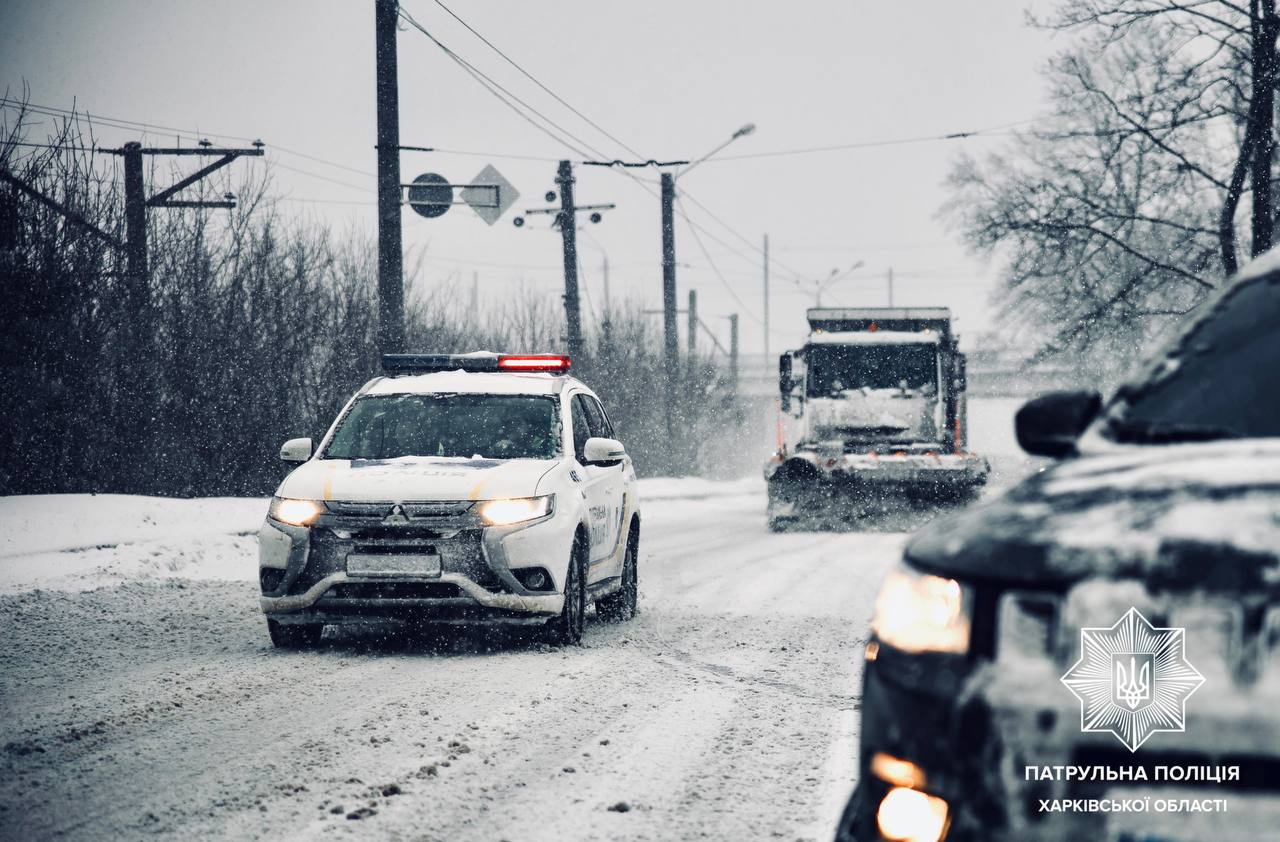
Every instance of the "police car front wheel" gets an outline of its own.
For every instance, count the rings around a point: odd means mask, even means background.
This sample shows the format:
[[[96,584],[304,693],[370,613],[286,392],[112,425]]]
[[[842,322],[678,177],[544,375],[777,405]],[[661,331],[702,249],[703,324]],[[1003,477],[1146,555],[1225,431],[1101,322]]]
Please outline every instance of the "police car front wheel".
[[[581,645],[586,608],[586,571],[587,551],[584,541],[577,541],[574,546],[566,574],[564,591],[565,597],[563,606],[559,615],[546,625],[546,635],[548,642],[557,645]]]

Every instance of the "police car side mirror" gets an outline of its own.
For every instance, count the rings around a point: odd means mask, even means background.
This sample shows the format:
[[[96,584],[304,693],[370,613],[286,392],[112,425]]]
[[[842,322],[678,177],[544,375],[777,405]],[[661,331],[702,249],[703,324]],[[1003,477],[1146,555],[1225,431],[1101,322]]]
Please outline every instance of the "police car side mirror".
[[[619,440],[603,437],[592,437],[587,439],[583,447],[584,460],[585,464],[605,466],[618,464],[625,455],[625,448]]]
[[[1024,451],[1032,455],[1060,458],[1077,455],[1076,441],[1101,410],[1101,397],[1097,391],[1063,391],[1050,393],[1029,401],[1020,408],[1015,417],[1015,431],[1018,442]]]
[[[285,442],[280,451],[279,457],[282,461],[297,463],[305,462],[311,458],[313,448],[312,439],[308,437],[291,439]]]

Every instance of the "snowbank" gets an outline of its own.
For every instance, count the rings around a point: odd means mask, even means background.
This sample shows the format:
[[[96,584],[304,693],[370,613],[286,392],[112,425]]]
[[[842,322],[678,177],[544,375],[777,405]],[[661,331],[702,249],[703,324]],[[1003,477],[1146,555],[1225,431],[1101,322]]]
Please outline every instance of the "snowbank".
[[[143,579],[168,578],[251,580],[256,576],[255,534],[267,509],[267,500],[255,498],[176,499],[120,495],[67,494],[0,497],[0,593],[13,593],[40,588],[76,592]]]
[[[751,495],[762,495],[765,491],[765,484],[762,475],[731,481],[721,481],[692,477],[658,477],[641,479],[637,482],[642,510],[646,503],[667,500],[684,500]]]
[[[171,578],[210,580],[252,581],[256,578],[257,555],[255,534],[265,514],[269,501],[259,498],[219,498],[177,499],[122,495],[61,494],[0,497],[0,595],[39,589],[78,592],[135,581]],[[763,494],[763,479],[719,482],[697,478],[655,478],[640,480],[641,504],[691,500],[732,499]]]

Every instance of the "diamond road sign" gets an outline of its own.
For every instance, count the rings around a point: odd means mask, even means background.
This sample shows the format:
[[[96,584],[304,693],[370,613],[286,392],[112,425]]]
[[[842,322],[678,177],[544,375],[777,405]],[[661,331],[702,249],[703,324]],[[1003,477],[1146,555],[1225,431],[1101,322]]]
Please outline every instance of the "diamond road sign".
[[[461,192],[461,199],[469,205],[487,224],[492,225],[513,205],[519,196],[518,191],[491,165],[486,165]]]

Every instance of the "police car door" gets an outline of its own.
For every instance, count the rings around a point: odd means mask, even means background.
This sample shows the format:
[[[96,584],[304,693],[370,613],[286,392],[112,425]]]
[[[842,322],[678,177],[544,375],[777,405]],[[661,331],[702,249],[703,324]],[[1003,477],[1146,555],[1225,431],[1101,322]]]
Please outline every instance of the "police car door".
[[[617,554],[619,542],[623,539],[622,527],[627,479],[630,469],[630,456],[626,456],[615,465],[594,467],[606,477],[603,483],[606,490],[609,510],[607,528],[608,553],[615,555],[616,564],[604,572],[606,576],[622,575],[622,559]],[[599,401],[593,396],[583,394],[583,399],[591,436],[615,439],[616,434],[610,421]]]
[[[590,559],[593,566],[607,557],[612,549],[609,532],[610,512],[610,491],[611,479],[616,469],[585,464],[584,451],[585,441],[592,436],[585,394],[578,393],[573,395],[570,406],[574,452],[577,465],[574,469],[581,479],[590,533]],[[593,568],[588,577],[589,581],[597,580],[603,572]]]

